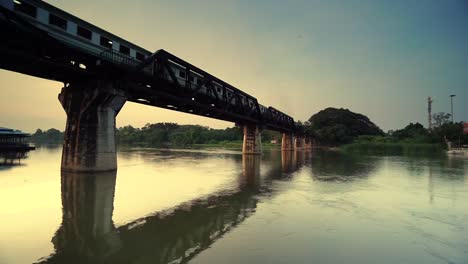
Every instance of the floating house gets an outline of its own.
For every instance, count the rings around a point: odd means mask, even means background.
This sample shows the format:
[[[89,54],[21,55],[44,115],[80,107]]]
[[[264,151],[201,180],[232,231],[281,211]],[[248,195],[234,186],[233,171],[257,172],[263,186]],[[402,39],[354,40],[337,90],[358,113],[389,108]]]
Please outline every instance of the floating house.
[[[16,159],[19,163],[21,159],[26,157],[28,152],[35,149],[35,147],[30,145],[27,141],[27,138],[31,136],[30,134],[22,132],[18,130],[0,127],[0,164],[13,164]]]

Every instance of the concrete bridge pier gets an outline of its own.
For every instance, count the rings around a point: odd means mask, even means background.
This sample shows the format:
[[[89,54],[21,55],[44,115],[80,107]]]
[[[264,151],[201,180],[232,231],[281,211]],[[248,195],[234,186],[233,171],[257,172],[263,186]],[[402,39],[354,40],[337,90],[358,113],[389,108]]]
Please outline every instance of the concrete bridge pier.
[[[294,151],[294,134],[290,133],[283,133],[282,136],[282,151]]]
[[[243,154],[250,154],[259,155],[262,153],[261,136],[261,129],[259,126],[255,125],[244,125],[243,128],[244,137],[243,138]]]
[[[65,171],[78,172],[87,172],[110,171],[117,169],[115,133],[115,117],[123,106],[126,100],[124,93],[117,88],[118,84],[108,81],[92,80],[94,81],[76,82],[72,83],[62,89],[59,95],[59,99],[67,115],[64,143],[63,147],[61,168]]]
[[[303,150],[305,146],[305,137],[302,135],[298,135],[295,137],[294,144],[294,149],[297,150]]]

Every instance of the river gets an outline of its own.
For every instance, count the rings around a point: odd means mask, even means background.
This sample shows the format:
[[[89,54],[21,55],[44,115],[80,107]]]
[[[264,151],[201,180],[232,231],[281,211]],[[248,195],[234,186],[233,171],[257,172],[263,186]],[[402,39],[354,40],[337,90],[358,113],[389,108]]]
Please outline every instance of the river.
[[[118,155],[118,173],[81,174],[60,172],[61,147],[38,147],[18,166],[0,166],[0,263],[270,263],[468,263],[468,157],[390,157],[354,156],[330,152],[291,152],[282,155],[280,151],[265,151],[261,157],[243,156],[237,151],[214,149],[193,150],[121,149]]]

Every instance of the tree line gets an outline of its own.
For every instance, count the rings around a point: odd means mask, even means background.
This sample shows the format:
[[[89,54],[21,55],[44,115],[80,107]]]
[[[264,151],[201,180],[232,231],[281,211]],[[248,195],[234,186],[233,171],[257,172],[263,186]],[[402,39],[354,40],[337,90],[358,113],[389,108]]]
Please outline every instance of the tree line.
[[[468,135],[463,133],[463,122],[450,122],[451,115],[443,112],[432,114],[433,124],[432,129],[425,128],[421,123],[411,123],[401,129],[395,130],[391,130],[385,133],[365,115],[352,112],[346,109],[327,108],[311,116],[309,120],[301,125],[303,131],[322,145],[331,146],[339,146],[352,143],[361,142],[421,144],[444,144],[449,141],[455,146],[459,145],[468,144]]]
[[[236,126],[224,129],[215,129],[198,125],[181,125],[174,123],[156,123],[154,124],[147,124],[141,128],[136,128],[130,125],[118,128],[116,131],[116,139],[119,144],[142,146],[152,146],[156,147],[167,146],[188,146],[198,144],[218,144],[228,142],[241,142],[243,139],[243,134],[242,127]],[[53,128],[45,131],[39,129],[32,135],[31,140],[35,142],[63,142],[63,132]],[[262,131],[262,140],[266,142],[274,139],[279,140],[282,136],[278,132],[267,130]]]
[[[31,141],[39,143],[49,143],[62,142],[64,137],[64,133],[56,129],[52,128],[44,131],[40,129],[37,129],[31,136]]]
[[[243,134],[242,127],[236,126],[224,129],[215,129],[198,125],[181,125],[174,123],[157,123],[155,124],[147,124],[141,128],[135,128],[131,126],[120,127],[117,131],[117,141],[122,144],[137,145],[162,146],[186,146],[198,144],[217,144],[225,142],[239,142],[243,140]],[[280,134],[277,132],[266,130],[262,133],[262,140],[267,141],[280,138]]]
[[[468,135],[464,135],[462,123],[450,123],[451,114],[441,113],[433,114],[433,121],[434,127],[430,130],[419,123],[411,123],[403,128],[385,133],[365,115],[352,112],[348,109],[326,108],[310,117],[305,123],[297,122],[300,130],[321,145],[330,146],[339,146],[359,141],[387,143],[396,143],[396,142],[438,144],[450,141],[455,144],[468,144]],[[215,129],[198,125],[181,125],[174,123],[157,123],[153,124],[147,124],[140,129],[129,125],[116,129],[116,141],[121,144],[147,146],[187,146],[197,144],[217,144],[229,142],[241,142],[243,138],[242,127],[236,126],[224,129]],[[32,142],[63,142],[63,132],[53,128],[45,131],[38,129],[32,136]],[[281,141],[281,134],[277,131],[263,130],[262,135],[262,142],[273,140]]]

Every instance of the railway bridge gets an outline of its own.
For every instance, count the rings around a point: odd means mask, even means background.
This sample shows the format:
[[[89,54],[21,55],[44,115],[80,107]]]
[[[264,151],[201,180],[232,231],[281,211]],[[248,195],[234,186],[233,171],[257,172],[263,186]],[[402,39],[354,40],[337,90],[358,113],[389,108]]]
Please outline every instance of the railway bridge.
[[[9,39],[0,43],[0,68],[42,78],[63,82],[64,86],[58,97],[67,115],[62,161],[62,170],[77,172],[94,171],[109,171],[117,169],[115,138],[115,118],[123,106],[128,101],[233,122],[242,127],[244,135],[243,154],[261,154],[261,130],[268,129],[282,132],[282,150],[287,151],[311,148],[311,140],[302,133],[293,118],[273,107],[260,104],[256,98],[170,53],[162,49],[155,52],[151,52],[45,2],[37,0],[0,0],[0,14],[1,32]]]

